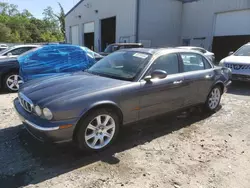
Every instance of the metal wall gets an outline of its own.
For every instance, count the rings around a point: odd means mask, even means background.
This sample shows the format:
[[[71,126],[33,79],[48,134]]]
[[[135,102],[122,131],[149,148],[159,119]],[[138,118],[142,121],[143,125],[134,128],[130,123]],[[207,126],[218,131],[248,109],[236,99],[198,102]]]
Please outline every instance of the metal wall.
[[[144,43],[148,46],[156,47],[173,46],[179,45],[180,40],[181,36],[181,28],[182,6],[182,2],[175,0],[139,0],[139,15],[138,39]]]
[[[201,40],[205,37],[203,44],[205,48],[211,50],[215,27],[216,14],[223,12],[241,10],[250,8],[250,0],[201,0],[196,2],[188,3],[183,4],[182,19],[182,39],[191,39],[191,44],[197,40]],[[230,20],[227,21],[230,22]]]
[[[124,38],[129,39],[130,42],[135,42],[136,28],[136,0],[84,0],[71,12],[67,15],[65,20],[66,22],[66,32],[67,42],[71,42],[70,39],[71,38],[70,27],[77,25],[79,25],[79,44],[82,45],[84,44],[84,40],[83,33],[84,35],[83,26],[85,23],[94,22],[95,34],[95,51],[99,51],[100,47],[101,26],[100,28],[101,20],[103,19],[116,16],[116,42],[118,42]]]

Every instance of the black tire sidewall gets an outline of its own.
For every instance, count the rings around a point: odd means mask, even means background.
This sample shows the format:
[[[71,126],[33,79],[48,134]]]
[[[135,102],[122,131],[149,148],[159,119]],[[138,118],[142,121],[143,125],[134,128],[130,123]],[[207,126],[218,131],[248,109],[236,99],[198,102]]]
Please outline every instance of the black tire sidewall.
[[[207,111],[211,112],[215,112],[218,108],[220,104],[222,95],[222,91],[220,87],[218,86],[216,86],[212,88],[207,98],[207,100],[205,104],[205,107]],[[218,103],[216,107],[217,108],[211,109],[209,105],[209,100],[211,96],[212,91],[216,88],[219,89],[220,93],[220,98]]]
[[[10,92],[18,92],[18,90],[15,91],[10,89],[7,85],[7,83],[6,83],[8,78],[12,75],[19,75],[19,74],[15,72],[10,72],[12,73],[8,73],[8,74],[4,76],[3,83],[2,82],[4,90]]]
[[[89,113],[80,120],[78,125],[76,126],[79,126],[78,131],[77,129],[75,140],[77,145],[80,150],[89,151],[101,151],[105,149],[111,145],[115,141],[117,136],[119,132],[119,126],[120,128],[119,121],[120,123],[118,115],[112,111],[108,109],[98,109]],[[104,147],[100,149],[93,149],[88,146],[85,140],[85,132],[88,125],[93,119],[99,115],[103,115],[105,114],[110,116],[114,119],[115,123],[115,132],[113,137],[109,144],[108,144]]]

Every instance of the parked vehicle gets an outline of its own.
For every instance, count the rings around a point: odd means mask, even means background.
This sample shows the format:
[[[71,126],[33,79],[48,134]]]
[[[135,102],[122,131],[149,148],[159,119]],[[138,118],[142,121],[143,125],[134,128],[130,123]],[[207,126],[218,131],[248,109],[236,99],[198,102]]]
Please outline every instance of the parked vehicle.
[[[8,48],[9,47],[5,44],[0,44],[0,52]]]
[[[83,47],[65,44],[60,44],[56,45],[50,44],[52,45],[46,45],[28,52],[18,57],[18,60],[20,65],[20,69],[19,73],[22,78],[24,82],[37,78],[46,76],[57,75],[58,73],[62,74],[84,70],[92,66],[101,56],[87,48]]]
[[[109,54],[121,49],[139,48],[143,48],[143,45],[140,43],[114,43],[116,44],[112,44],[108,45],[104,51],[104,52],[99,53],[104,56],[110,55]]]
[[[201,53],[206,57],[213,63],[215,63],[215,56],[213,52],[210,52],[205,49],[200,47],[190,46],[181,46],[176,48],[182,49],[186,49],[193,50],[197,51]]]
[[[57,49],[59,49],[58,45],[54,46],[48,45],[52,48],[44,47],[37,48],[27,52],[18,58],[7,58],[0,60],[0,88],[10,92],[15,92],[19,90],[19,85],[23,83],[23,81],[27,81],[34,78],[39,77],[46,76],[54,74],[59,74],[72,72],[84,70],[87,67],[91,66],[95,62],[101,59],[103,57],[98,54],[85,47],[78,47],[70,45],[72,47],[67,50],[64,46],[60,45],[64,51],[59,53]],[[76,56],[82,53],[83,58],[81,60],[81,56]],[[38,56],[36,52],[41,52]],[[84,61],[84,58],[87,58],[87,61]],[[51,51],[45,49],[53,49]],[[21,65],[21,71],[19,69]],[[76,49],[76,51],[71,51]]]
[[[73,73],[68,75],[37,79],[30,82],[24,83],[19,91],[18,98],[14,100],[14,106],[29,132],[39,140],[59,143],[72,140],[76,142],[80,149],[95,151],[101,150],[112,144],[118,134],[120,126],[135,122],[144,119],[196,105],[201,104],[209,111],[215,111],[219,106],[221,97],[230,83],[230,70],[226,68],[216,67],[212,64],[199,52],[177,49],[131,49],[129,50],[121,50],[111,54],[98,62],[89,69],[84,72]]]
[[[230,52],[228,57],[225,58],[220,61],[220,66],[230,68],[232,71],[232,80],[245,81],[250,81],[250,43],[248,43],[244,45],[235,52]]]
[[[0,59],[0,89],[3,89],[7,91],[12,92],[18,91],[19,87],[19,85],[23,83],[23,82],[20,76],[19,75],[19,64],[16,58],[7,58],[5,59]]]
[[[18,46],[14,46],[6,49],[0,52],[0,59],[5,58],[14,58],[32,49],[39,47],[39,45],[16,45]]]

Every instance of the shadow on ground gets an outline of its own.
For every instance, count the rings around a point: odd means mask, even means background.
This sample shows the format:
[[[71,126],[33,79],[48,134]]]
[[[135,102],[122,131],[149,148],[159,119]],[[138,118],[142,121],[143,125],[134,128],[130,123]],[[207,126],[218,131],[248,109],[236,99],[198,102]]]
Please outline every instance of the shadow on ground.
[[[241,95],[250,96],[250,82],[245,82],[233,81],[230,87],[229,88],[227,93],[233,94],[236,95]]]
[[[121,131],[118,139],[116,143],[105,151],[98,153],[84,153],[79,151],[71,144],[57,145],[43,144],[33,139],[27,132],[22,125],[0,130],[0,187],[6,187],[10,188],[15,187],[21,187],[30,184],[36,184],[52,178],[98,161],[102,161],[111,165],[119,163],[119,160],[114,154],[130,149],[138,145],[142,145],[164,135],[166,135],[174,131],[190,125],[208,117],[209,115],[202,112],[198,109],[197,109],[191,113],[184,114],[184,117],[176,116],[179,114],[171,114],[125,127]]]

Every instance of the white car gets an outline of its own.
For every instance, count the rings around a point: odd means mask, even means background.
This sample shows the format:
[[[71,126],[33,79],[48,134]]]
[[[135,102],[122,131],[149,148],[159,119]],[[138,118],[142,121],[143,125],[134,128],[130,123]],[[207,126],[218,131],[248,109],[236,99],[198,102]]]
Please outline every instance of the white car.
[[[200,47],[190,46],[181,46],[176,48],[183,49],[187,49],[201,52],[204,56],[206,56],[213,64],[215,60],[215,56],[213,52],[210,52],[205,49]]]
[[[235,52],[230,52],[228,57],[225,58],[220,61],[220,66],[226,67],[231,69],[232,71],[232,80],[246,81],[250,81],[250,43],[248,43],[244,45]]]
[[[5,44],[0,44],[0,51],[2,51],[8,48],[9,47]]]
[[[16,45],[18,46],[14,46],[6,49],[0,52],[0,59],[7,58],[14,58],[32,49],[39,47],[39,45]]]

